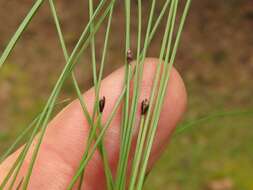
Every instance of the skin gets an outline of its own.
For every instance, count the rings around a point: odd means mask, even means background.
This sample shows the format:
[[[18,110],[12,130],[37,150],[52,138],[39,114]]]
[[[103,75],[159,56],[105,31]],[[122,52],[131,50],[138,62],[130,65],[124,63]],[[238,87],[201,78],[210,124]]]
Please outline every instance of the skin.
[[[89,127],[85,118],[78,100],[76,100],[65,108],[50,122],[37,158],[29,185],[29,189],[43,190],[47,189],[58,190],[65,190],[77,169],[83,153],[88,135]],[[173,68],[167,90],[167,92],[161,114],[156,135],[149,162],[149,170],[157,160],[168,143],[171,135],[177,124],[181,119],[186,108],[187,98],[183,81],[177,71]],[[116,101],[121,92],[124,79],[124,68],[120,68],[104,79],[102,83],[100,96],[106,96],[106,103],[102,119],[104,124],[109,116]],[[104,141],[113,175],[115,175],[119,154],[121,113],[122,109],[120,108],[117,113],[105,135]],[[105,181],[102,161],[98,152],[96,152],[87,167],[84,177],[84,186],[86,190],[101,190],[105,189]],[[143,78],[146,78],[142,80],[138,111],[140,110],[141,101],[149,97],[158,60],[153,58],[145,59]],[[4,177],[17,157],[22,148],[6,159],[0,167],[0,182]],[[94,90],[93,88],[84,93],[83,97],[91,114],[94,100]],[[30,150],[20,173],[17,183],[21,180],[28,168],[29,162],[36,140]],[[138,123],[140,119],[140,113],[138,112],[137,122],[133,137],[135,143],[138,131]],[[130,161],[133,156],[130,153]]]

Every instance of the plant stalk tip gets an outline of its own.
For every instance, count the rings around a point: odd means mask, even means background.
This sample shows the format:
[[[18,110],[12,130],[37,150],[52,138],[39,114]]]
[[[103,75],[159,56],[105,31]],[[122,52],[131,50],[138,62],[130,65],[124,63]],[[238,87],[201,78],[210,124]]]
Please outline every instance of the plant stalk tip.
[[[130,64],[133,60],[133,53],[131,49],[128,49],[127,52],[127,63]]]
[[[146,99],[142,101],[141,110],[141,115],[146,115],[147,111],[148,113],[149,107],[149,101]]]
[[[103,113],[105,107],[106,99],[104,96],[101,100],[100,98],[99,105],[99,112],[102,113]]]

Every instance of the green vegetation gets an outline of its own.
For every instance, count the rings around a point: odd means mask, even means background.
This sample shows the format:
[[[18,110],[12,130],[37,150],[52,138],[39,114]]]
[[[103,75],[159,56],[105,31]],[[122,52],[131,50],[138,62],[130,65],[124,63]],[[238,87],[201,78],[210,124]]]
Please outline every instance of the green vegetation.
[[[248,190],[253,188],[252,179],[253,175],[251,168],[253,155],[252,146],[252,138],[253,134],[252,125],[253,121],[251,113],[233,114],[205,122],[198,123],[189,128],[185,132],[174,137],[170,146],[148,178],[144,189],[203,189],[207,188],[216,190],[211,185],[213,181],[222,184],[224,179],[229,181],[229,189]],[[217,50],[214,55],[208,53],[188,50],[193,58],[204,63],[204,67],[195,68],[198,75],[182,70],[183,65],[179,65],[183,73],[189,90],[189,110],[183,126],[188,121],[195,121],[204,116],[224,110],[229,111],[239,108],[243,110],[252,109],[252,81],[244,75],[236,81],[223,74],[228,68],[222,63],[229,60],[226,56],[226,52]],[[27,73],[11,59],[0,71],[0,88],[7,85],[8,97],[4,95],[2,99],[10,99],[8,106],[2,116],[5,123],[1,124],[0,145],[1,153],[34,117],[34,113],[40,113],[45,100],[45,96],[39,97],[35,100],[33,96],[34,92],[33,86],[28,86],[33,77]],[[133,75],[135,83],[134,97],[138,97],[138,82],[140,76],[137,69],[141,69],[142,60],[146,55],[145,49],[140,51],[141,37],[145,38],[144,47],[148,47],[156,27],[151,28],[151,24],[148,24],[146,37],[140,34],[146,31],[142,27],[140,14],[145,11],[145,2],[143,10],[138,9],[139,19],[138,25],[137,56],[137,62],[141,66],[136,68],[136,74],[132,75],[130,67],[126,64],[126,88],[117,102],[125,101],[124,119],[130,116],[130,120],[123,119],[123,133],[128,135],[122,142],[122,159],[119,166],[116,186],[123,188],[125,182],[126,160],[131,140],[131,128],[127,129],[126,126],[132,126],[136,116],[129,113],[136,113],[136,106],[130,107],[129,100],[129,80]],[[113,0],[105,11],[104,16],[94,24],[92,16],[94,10],[90,2],[89,12],[90,24],[84,32],[84,38],[79,41],[80,47],[76,46],[76,52],[72,53],[69,60],[64,40],[62,35],[61,42],[67,64],[65,71],[62,76],[62,81],[68,78],[63,75],[69,75],[73,69],[72,65],[79,61],[78,57],[86,47],[91,46],[93,72],[86,73],[93,76],[95,87],[98,95],[100,81],[105,69],[99,71],[98,79],[96,75],[96,62],[93,38],[96,32],[99,36],[99,26],[109,13],[106,34],[102,55],[101,67],[103,67],[108,49],[107,46],[113,9]],[[65,104],[60,102],[70,95],[78,96],[82,103],[79,86],[73,74],[74,88],[68,82],[64,84],[60,80],[52,94],[47,106],[42,113],[41,120],[37,125],[46,130],[46,126],[50,117]],[[85,153],[76,178],[76,181],[82,173],[92,154]],[[15,36],[8,47],[0,62],[1,67],[19,37]],[[170,8],[171,18],[167,20],[173,23],[173,14],[176,14],[177,1],[172,1]],[[103,132],[97,136],[91,136],[97,140],[94,148],[92,147],[91,152],[95,150],[97,146],[103,150],[100,142],[103,138]],[[126,0],[126,12],[127,28],[131,27],[129,1]],[[157,115],[151,120],[152,126],[156,126],[156,120],[159,115],[159,106],[162,102],[162,97],[155,107]],[[125,54],[127,54],[130,47],[130,33],[127,29]],[[94,120],[94,115],[99,114],[94,112],[92,117],[91,126],[101,128],[101,123]],[[146,167],[144,161],[142,177],[138,184],[141,189]],[[38,9],[42,1],[38,1],[30,14],[31,16]],[[32,169],[32,164],[29,173],[22,183],[28,184]],[[173,63],[173,57],[168,53],[165,62]],[[149,125],[149,119],[142,118],[142,126]],[[21,34],[29,20],[28,18],[17,34]],[[44,82],[50,84],[57,79],[47,78]],[[64,90],[58,103],[57,97],[61,88]],[[144,156],[148,158],[150,148],[146,147]],[[140,155],[144,147],[140,145],[136,155]],[[170,44],[172,36],[171,34],[164,39]],[[96,95],[95,107],[98,106],[100,96]],[[148,137],[152,145],[153,132],[151,132]],[[8,78],[13,88],[9,94],[9,89]],[[162,84],[165,84],[168,76],[164,75]],[[234,75],[233,65],[228,72]],[[162,86],[158,88],[161,95],[164,90]],[[85,105],[83,101],[82,106],[86,117]],[[110,120],[104,126],[105,130],[110,124]],[[183,50],[187,49],[188,45],[183,45]],[[140,164],[137,156],[135,164]],[[161,50],[160,60],[164,58]],[[140,8],[142,1],[137,1]],[[220,63],[214,66],[211,62]],[[131,107],[131,112],[128,113],[127,109]],[[54,18],[57,24],[57,14]],[[58,35],[61,29],[58,25]],[[169,70],[172,64],[167,64]],[[170,26],[167,31],[174,29]],[[58,107],[53,110],[55,103]],[[52,9],[54,4],[50,0]],[[216,84],[219,82],[224,83],[223,85]],[[231,54],[235,59],[237,55]],[[26,114],[19,115],[21,111]],[[37,157],[35,152],[33,160]],[[19,104],[24,101],[29,103]],[[194,19],[193,15],[188,19]],[[187,42],[186,36],[183,42]],[[13,73],[16,74],[13,80]],[[13,126],[8,128],[3,126]],[[125,91],[128,95],[124,96]]]

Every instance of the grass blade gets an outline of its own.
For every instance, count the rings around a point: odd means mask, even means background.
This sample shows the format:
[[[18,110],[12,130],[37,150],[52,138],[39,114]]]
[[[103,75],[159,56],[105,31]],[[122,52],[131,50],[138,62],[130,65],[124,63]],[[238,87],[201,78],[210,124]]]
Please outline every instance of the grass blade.
[[[237,111],[219,112],[220,113],[209,114],[198,119],[191,121],[185,122],[187,123],[182,124],[177,128],[175,132],[174,137],[176,137],[181,134],[185,132],[191,128],[198,125],[209,122],[215,121],[219,119],[229,117],[246,116],[250,116],[253,114],[253,110],[251,109],[249,110],[241,111],[241,110],[239,111],[235,110]]]
[[[38,11],[38,10],[44,1],[45,0],[37,0],[34,4],[25,18],[22,22],[13,36],[9,42],[2,55],[0,59],[0,68],[1,68],[12,51],[16,44],[19,39],[24,31],[27,27],[34,16]]]

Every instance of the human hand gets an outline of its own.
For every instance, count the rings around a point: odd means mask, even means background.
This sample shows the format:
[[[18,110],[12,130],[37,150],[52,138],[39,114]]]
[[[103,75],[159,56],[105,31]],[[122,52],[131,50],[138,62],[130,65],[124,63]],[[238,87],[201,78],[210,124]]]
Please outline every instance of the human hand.
[[[83,115],[82,109],[77,99],[64,109],[51,121],[49,125],[41,146],[38,157],[36,161],[29,185],[29,189],[35,190],[61,190],[66,189],[80,163],[81,158],[83,154],[89,131],[89,126]],[[171,77],[168,86],[167,93],[161,113],[156,136],[149,161],[149,170],[153,166],[155,162],[168,142],[173,131],[180,120],[185,110],[187,100],[185,88],[181,78],[174,68],[171,73]],[[110,75],[103,80],[101,88],[101,95],[106,97],[106,105],[103,114],[103,122],[105,122],[112,111],[114,105],[121,92],[124,82],[124,69],[121,68]],[[119,155],[120,139],[121,109],[117,113],[105,135],[104,141],[108,156],[109,161],[113,174],[116,174],[117,163]],[[84,183],[83,187],[87,190],[102,190],[106,187],[102,160],[98,152],[96,152],[86,168],[84,176]],[[157,64],[157,59],[146,59],[144,66],[144,72],[141,87],[140,102],[144,99],[149,97],[155,73],[155,68]],[[0,168],[0,183],[18,156],[22,149],[22,147],[4,161]],[[16,187],[26,173],[29,166],[29,162],[34,146],[31,147],[18,177]],[[94,103],[94,89],[89,89],[84,95],[84,99],[90,112],[92,112],[92,108]],[[134,130],[134,139],[137,139],[138,130]],[[137,115],[137,123],[140,118],[140,114]]]

